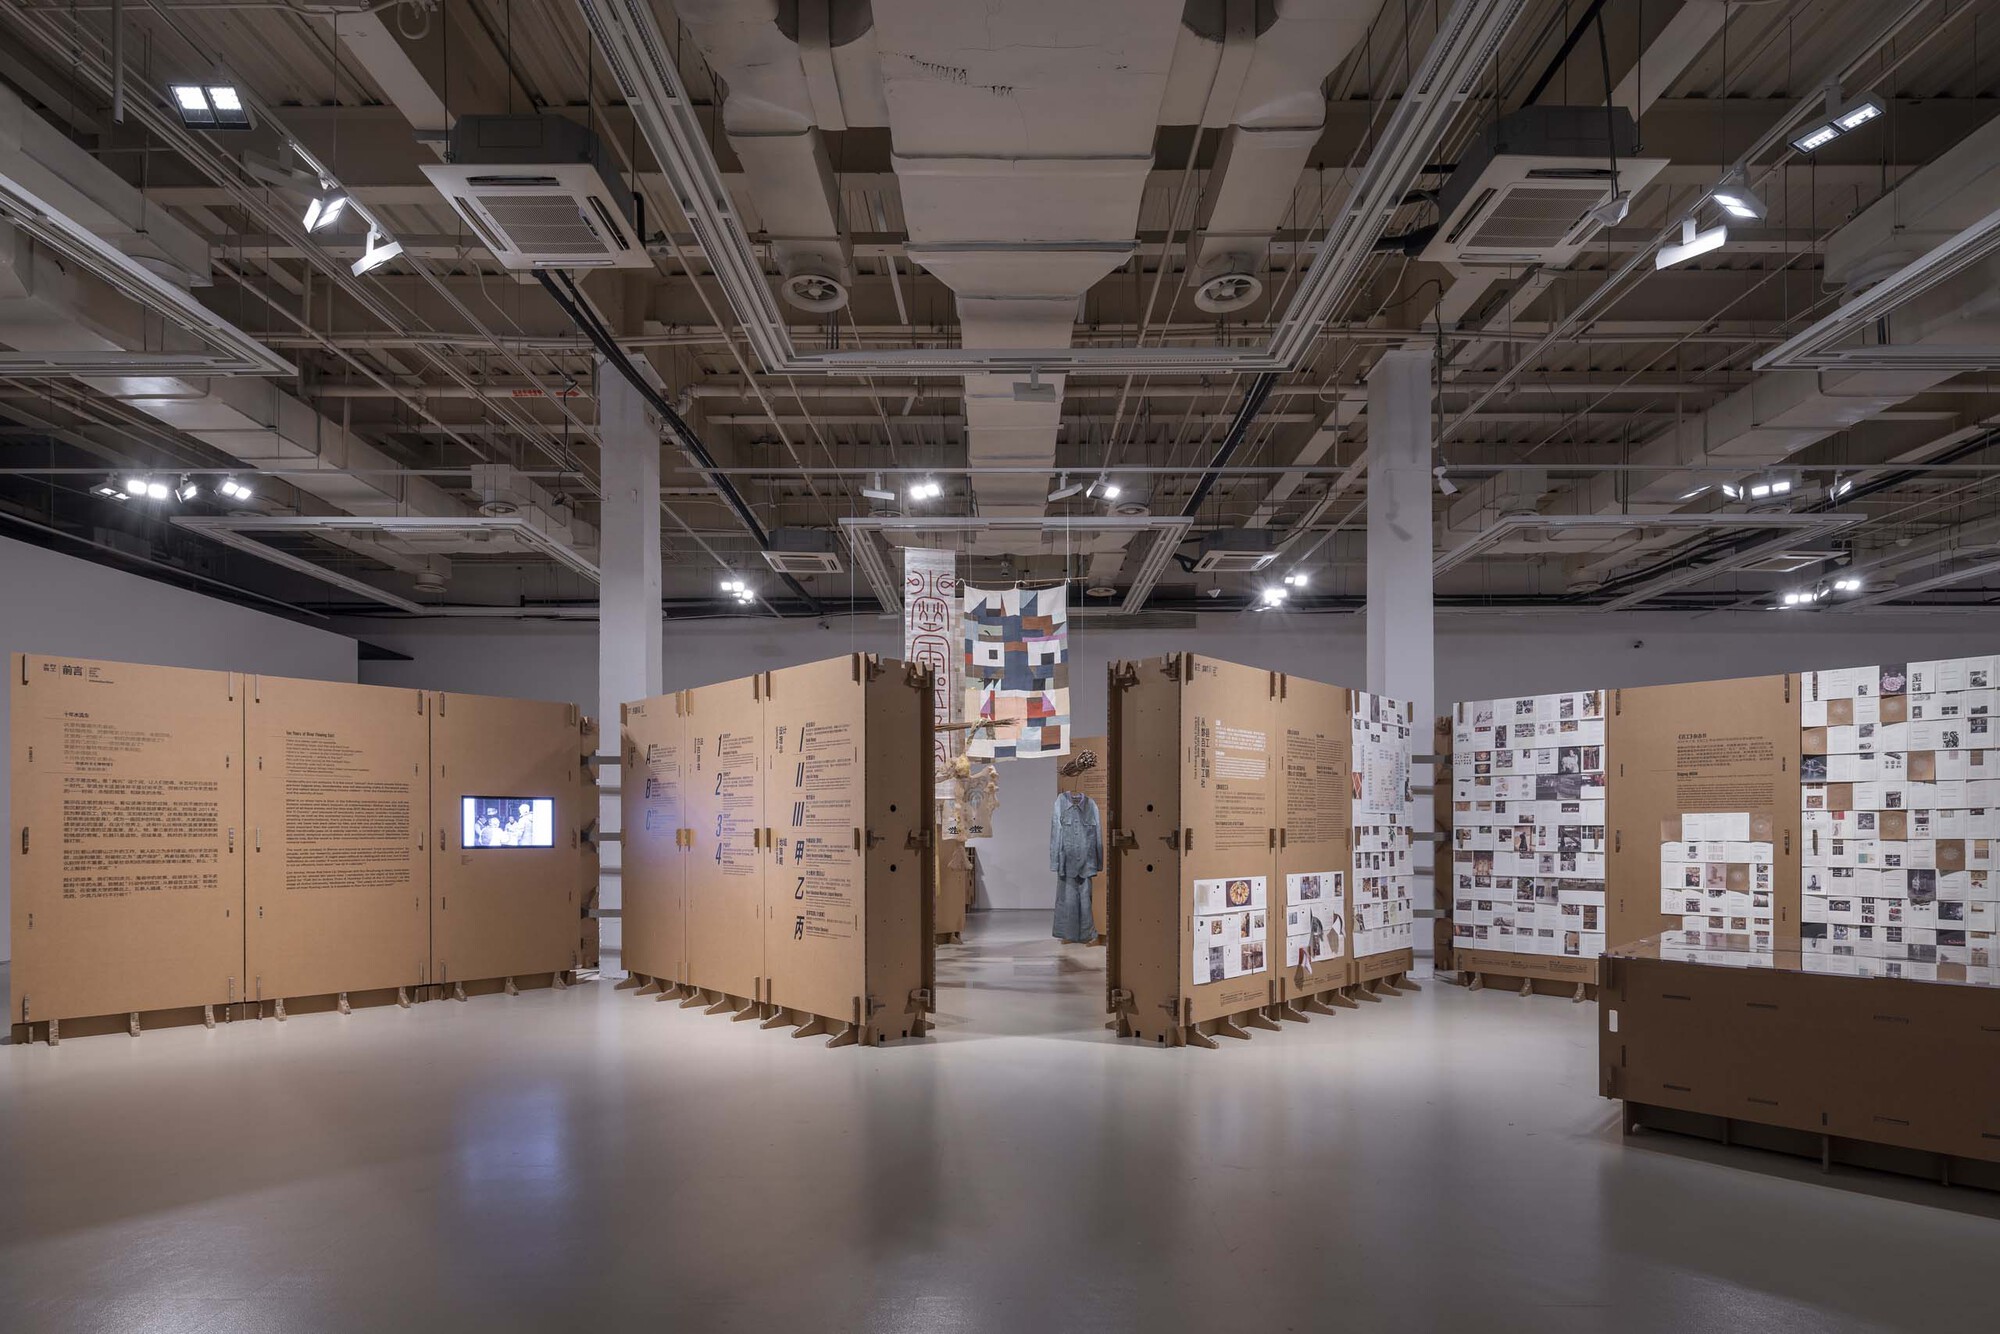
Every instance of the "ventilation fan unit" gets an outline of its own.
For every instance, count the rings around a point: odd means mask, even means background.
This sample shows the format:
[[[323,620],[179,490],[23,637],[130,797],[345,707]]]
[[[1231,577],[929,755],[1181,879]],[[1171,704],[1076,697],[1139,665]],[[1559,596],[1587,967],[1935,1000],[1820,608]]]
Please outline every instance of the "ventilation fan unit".
[[[1529,106],[1489,124],[1462,157],[1440,193],[1438,231],[1420,255],[1424,261],[1489,266],[1536,264],[1559,268],[1570,262],[1603,228],[1590,214],[1618,193],[1634,196],[1667,165],[1667,160],[1631,157],[1637,143],[1637,129],[1628,111],[1595,107]],[[1611,161],[1614,134],[1617,164],[1615,183]]]
[[[509,270],[652,267],[634,219],[631,197],[595,135],[573,121],[553,115],[462,116],[451,129],[447,162],[421,164],[422,170],[485,247]]]
[[[1265,529],[1240,529],[1211,533],[1201,539],[1193,570],[1199,573],[1252,573],[1264,569],[1276,559],[1274,533]]]
[[[785,528],[774,531],[771,536],[771,549],[763,552],[764,559],[773,570],[782,575],[840,574],[844,568],[837,552],[833,533],[815,529]]]

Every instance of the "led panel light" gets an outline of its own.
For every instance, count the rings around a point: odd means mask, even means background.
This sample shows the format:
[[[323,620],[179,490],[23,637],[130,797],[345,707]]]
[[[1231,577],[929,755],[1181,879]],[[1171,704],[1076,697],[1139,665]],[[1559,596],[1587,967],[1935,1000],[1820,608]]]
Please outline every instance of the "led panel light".
[[[1850,103],[1832,117],[1832,123],[1842,132],[1852,131],[1884,114],[1884,107],[1880,100],[1871,94],[1863,96]]]
[[[233,85],[176,83],[168,86],[175,107],[184,124],[191,128],[216,129],[248,129],[251,124],[251,118],[239,92]]]
[[[1819,123],[1791,141],[1793,147],[1801,153],[1810,154],[1839,136],[1841,132],[1840,128],[1828,121]]]
[[[303,219],[303,225],[306,231],[313,232],[333,226],[344,212],[349,202],[347,196],[339,194],[328,196],[317,196],[309,204]]]

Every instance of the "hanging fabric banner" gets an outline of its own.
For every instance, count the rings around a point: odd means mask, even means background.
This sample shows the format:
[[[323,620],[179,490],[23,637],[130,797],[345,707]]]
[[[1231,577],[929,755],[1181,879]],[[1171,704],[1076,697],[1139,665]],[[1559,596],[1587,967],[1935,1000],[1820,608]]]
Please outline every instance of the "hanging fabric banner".
[[[904,548],[904,587],[905,660],[931,670],[933,677],[933,701],[935,778],[941,787],[948,780],[955,733],[945,730],[954,720],[959,691],[961,653],[958,644],[958,584],[955,571],[955,551]]]
[[[1060,755],[1068,752],[1070,724],[1067,648],[1067,586],[1044,589],[978,589],[967,585],[964,596],[965,719],[990,722],[992,726],[972,729],[966,752],[976,758],[1005,759]]]

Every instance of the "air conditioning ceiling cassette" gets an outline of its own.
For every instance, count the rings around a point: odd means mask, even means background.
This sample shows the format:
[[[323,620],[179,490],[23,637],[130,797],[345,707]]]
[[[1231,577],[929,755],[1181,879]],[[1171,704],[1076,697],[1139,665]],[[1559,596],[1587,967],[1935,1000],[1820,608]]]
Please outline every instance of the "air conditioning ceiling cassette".
[[[1589,214],[1612,197],[1611,135],[1617,136],[1616,190],[1635,196],[1669,164],[1667,159],[1631,157],[1638,138],[1630,115],[1617,108],[1608,119],[1603,107],[1527,107],[1487,127],[1461,159],[1439,195],[1439,228],[1421,256],[1425,261],[1473,266],[1568,265],[1603,229]]]
[[[653,267],[634,222],[630,193],[604,155],[595,136],[573,122],[554,116],[463,117],[453,126],[448,162],[420,164],[422,170],[476,237],[509,270]]]

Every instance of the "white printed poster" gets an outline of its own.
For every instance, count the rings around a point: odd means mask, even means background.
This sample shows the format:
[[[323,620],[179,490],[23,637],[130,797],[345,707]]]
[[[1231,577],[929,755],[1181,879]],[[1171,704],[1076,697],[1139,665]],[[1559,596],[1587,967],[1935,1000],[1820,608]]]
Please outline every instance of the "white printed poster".
[[[1352,744],[1352,952],[1359,959],[1414,947],[1414,855],[1409,783],[1413,751],[1410,707],[1388,697],[1353,691]]]
[[[1311,973],[1317,964],[1346,957],[1347,911],[1344,873],[1339,870],[1288,874],[1286,878],[1285,967]]]
[[[1267,971],[1268,912],[1266,878],[1260,875],[1195,880],[1194,885],[1194,936],[1190,975],[1195,986]]]

